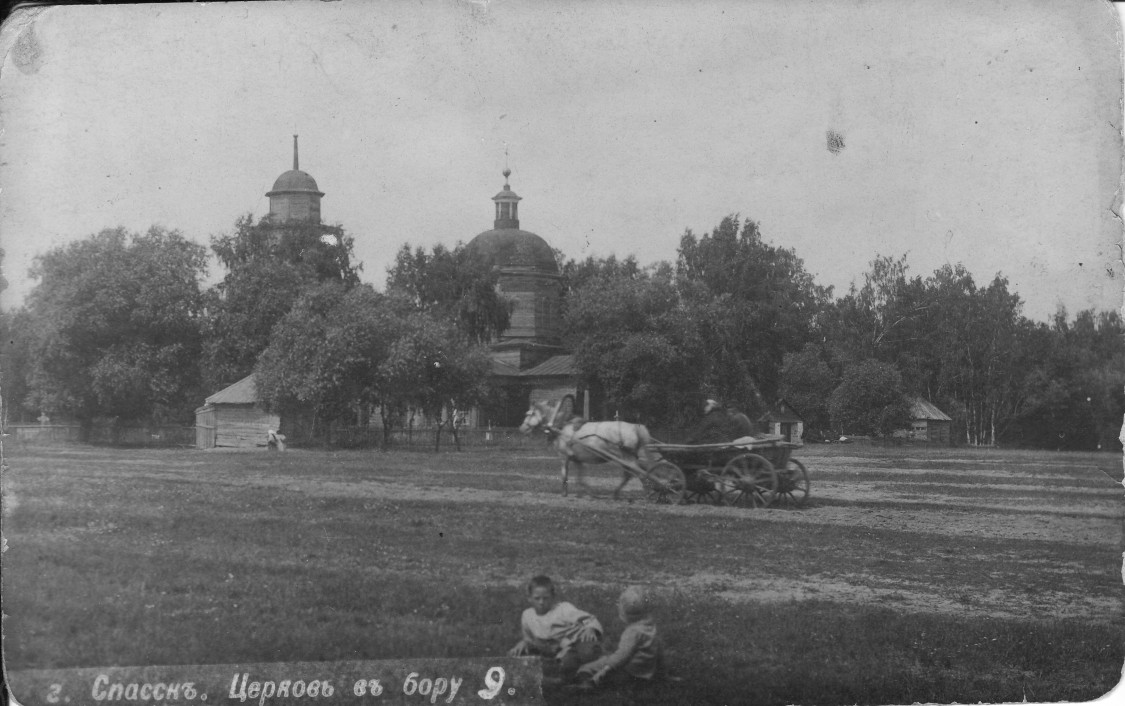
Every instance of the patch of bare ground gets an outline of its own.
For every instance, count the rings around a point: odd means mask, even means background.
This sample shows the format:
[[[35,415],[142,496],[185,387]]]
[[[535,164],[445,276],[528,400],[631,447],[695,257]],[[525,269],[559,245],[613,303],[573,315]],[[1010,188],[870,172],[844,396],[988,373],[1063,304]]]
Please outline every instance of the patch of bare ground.
[[[711,505],[650,506],[640,498],[638,481],[630,481],[622,501],[611,500],[610,493],[620,478],[604,468],[588,475],[587,482],[597,495],[583,497],[553,493],[426,485],[426,478],[444,471],[426,471],[411,482],[358,479],[345,481],[295,475],[252,472],[236,475],[196,474],[176,470],[106,471],[104,475],[126,475],[133,479],[148,477],[164,480],[174,477],[236,487],[273,487],[318,497],[346,497],[451,503],[480,503],[521,508],[544,507],[612,510],[613,505],[640,504],[649,512],[693,516],[738,518],[749,523],[785,523],[864,527],[956,537],[1056,541],[1064,537],[1068,543],[1101,546],[1121,546],[1125,506],[1115,492],[1092,492],[1089,502],[1056,503],[1046,487],[1039,503],[1023,499],[1012,503],[976,502],[942,494],[940,487],[924,499],[906,498],[890,488],[861,483],[843,483],[814,479],[808,507],[796,510],[719,507]],[[542,474],[507,473],[503,475],[542,479]]]
[[[738,517],[750,522],[776,522],[858,526],[961,537],[969,536],[986,538],[1054,541],[1066,536],[1068,542],[1109,546],[1121,544],[1120,520],[1125,517],[1125,509],[1120,504],[1059,506],[1051,503],[1001,505],[979,504],[971,508],[978,513],[918,509],[889,492],[828,484],[815,486],[810,508],[796,510],[773,509],[757,510],[706,505],[647,506],[648,511],[681,515]],[[343,496],[460,503],[469,502],[522,507],[536,506],[607,509],[614,503],[628,504],[630,500],[614,501],[607,496],[617,482],[610,478],[590,478],[589,485],[605,495],[589,497],[469,488],[441,488],[377,481],[341,482],[256,475],[226,482],[233,484],[266,485],[319,496]],[[902,505],[874,508],[843,505],[816,505],[821,496],[839,500],[887,501]],[[936,495],[926,502],[953,506],[964,504]],[[1012,509],[1027,513],[999,516],[986,511],[994,509]],[[629,487],[635,492],[637,485],[634,480]],[[634,504],[642,501],[632,497]]]

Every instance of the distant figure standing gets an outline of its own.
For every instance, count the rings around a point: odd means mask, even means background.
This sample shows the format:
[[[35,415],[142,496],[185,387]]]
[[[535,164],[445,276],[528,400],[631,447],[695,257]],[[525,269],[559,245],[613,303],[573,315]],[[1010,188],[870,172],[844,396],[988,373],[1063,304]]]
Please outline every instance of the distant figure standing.
[[[704,417],[690,436],[687,442],[689,444],[710,444],[723,443],[731,440],[729,436],[730,418],[727,412],[719,402],[713,399],[707,399],[704,405]]]

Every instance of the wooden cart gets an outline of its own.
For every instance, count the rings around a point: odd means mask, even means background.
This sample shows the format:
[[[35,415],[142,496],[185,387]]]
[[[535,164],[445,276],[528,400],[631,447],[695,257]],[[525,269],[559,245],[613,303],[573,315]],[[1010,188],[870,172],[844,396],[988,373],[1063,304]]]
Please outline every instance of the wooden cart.
[[[798,446],[776,435],[756,435],[734,443],[694,445],[656,443],[648,448],[660,455],[661,460],[649,468],[649,475],[658,470],[660,476],[677,476],[667,466],[675,468],[684,479],[683,499],[688,502],[725,504],[743,507],[764,507],[775,506],[798,507],[806,502],[809,492],[808,472],[802,463],[791,457],[792,450]]]

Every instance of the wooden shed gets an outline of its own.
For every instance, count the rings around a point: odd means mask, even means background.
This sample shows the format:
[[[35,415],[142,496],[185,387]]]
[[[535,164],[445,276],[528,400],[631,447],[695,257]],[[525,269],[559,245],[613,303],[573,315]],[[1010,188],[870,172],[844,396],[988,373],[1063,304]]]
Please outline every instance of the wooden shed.
[[[280,416],[268,413],[260,406],[254,383],[255,376],[251,375],[206,398],[204,405],[196,410],[196,446],[203,449],[218,447],[265,447],[269,430],[279,430]]]
[[[951,444],[951,429],[952,419],[929,401],[920,398],[916,398],[911,401],[911,423],[910,438],[914,440],[934,444],[947,446]]]
[[[775,406],[759,418],[759,423],[766,433],[783,436],[784,441],[801,444],[804,432],[804,421],[800,414],[784,399],[780,399]]]

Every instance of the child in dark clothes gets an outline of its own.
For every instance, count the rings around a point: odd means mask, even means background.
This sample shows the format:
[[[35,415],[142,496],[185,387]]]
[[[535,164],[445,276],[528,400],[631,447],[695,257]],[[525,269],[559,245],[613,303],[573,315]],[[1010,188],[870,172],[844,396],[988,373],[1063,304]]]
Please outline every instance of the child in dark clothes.
[[[649,682],[661,676],[663,665],[663,650],[647,596],[639,587],[629,587],[621,594],[618,604],[619,616],[626,625],[617,648],[613,653],[582,665],[578,670],[579,678],[590,684],[596,685],[614,681],[620,682],[634,680]]]

